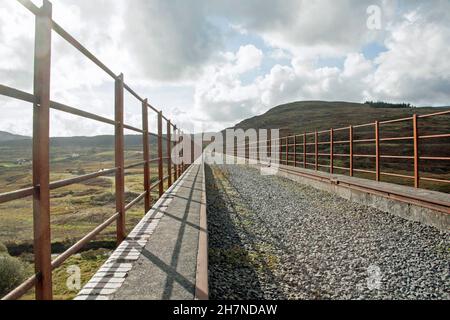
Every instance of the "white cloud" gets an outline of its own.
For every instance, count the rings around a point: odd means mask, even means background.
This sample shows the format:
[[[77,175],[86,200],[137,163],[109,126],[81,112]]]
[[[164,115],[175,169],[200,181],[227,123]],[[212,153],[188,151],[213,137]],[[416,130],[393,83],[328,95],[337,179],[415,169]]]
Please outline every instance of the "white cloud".
[[[248,34],[248,32],[244,27],[243,29],[242,25],[236,24],[230,24],[230,27],[235,31],[239,33],[239,34],[246,35]]]
[[[202,115],[204,120],[230,125],[243,118],[261,113],[276,105],[298,100],[354,100],[358,101],[364,99],[364,89],[367,84],[368,77],[373,70],[373,65],[360,54],[352,53],[347,56],[343,69],[326,67],[318,68],[312,64],[299,59],[293,59],[291,65],[274,65],[266,75],[257,78],[252,84],[244,85],[240,80],[240,73],[235,59],[235,64],[223,63],[210,68],[209,71],[196,87],[196,104],[197,114]],[[238,52],[243,51],[241,46]]]
[[[366,99],[400,101],[431,105],[449,104],[450,94],[450,1],[444,0],[417,1],[359,0],[343,0],[338,3],[331,0],[286,0],[276,5],[270,0],[167,1],[161,0],[110,1],[106,0],[53,0],[55,19],[116,73],[125,72],[125,81],[180,125],[186,126],[191,123],[205,123],[208,128],[220,129],[279,104],[296,100],[341,100],[362,101]],[[113,104],[113,81],[99,69],[54,34],[52,65],[52,99],[112,118]],[[30,92],[32,88],[33,48],[33,16],[15,1],[1,1],[0,7],[0,82]],[[54,119],[53,134],[62,135],[102,133],[107,127],[85,125],[59,113]],[[0,98],[1,103],[10,111],[0,119],[0,130],[12,128],[20,117],[21,123],[16,131],[26,132],[31,119],[23,120],[14,109],[22,105],[9,99]],[[369,30],[366,25],[367,7],[374,4],[382,8],[382,30]],[[364,47],[375,40],[387,49],[372,61],[364,56]],[[127,101],[127,122],[139,126],[138,102]],[[342,63],[324,63],[320,61],[342,61]]]
[[[319,55],[326,56],[335,56],[344,55],[349,52],[359,50],[360,46],[383,36],[383,32],[369,30],[366,25],[368,5],[378,4],[382,9],[384,22],[391,19],[396,5],[396,1],[375,0],[342,0],[338,3],[334,0],[288,0],[276,5],[270,0],[231,0],[229,1],[217,1],[210,5],[218,11],[225,13],[230,20],[249,32],[257,33],[272,47],[285,49],[291,52],[311,57]]]
[[[0,77],[2,84],[13,86],[21,89],[28,90],[31,88],[33,76],[33,63],[34,37],[30,30],[33,30],[34,22],[33,17],[17,3],[13,1],[3,1],[0,8]]]
[[[263,57],[263,52],[255,47],[254,45],[244,45],[246,46],[241,46],[235,57],[236,61],[235,70],[237,73],[241,74],[259,67],[261,65]]]
[[[140,68],[135,72],[141,76],[161,80],[176,81],[182,78],[187,78],[199,75],[203,66],[221,46],[221,35],[216,27],[207,20],[204,3],[200,1],[189,0],[172,2],[164,0],[136,0],[126,7],[125,16],[126,26],[122,36],[123,42],[133,53],[133,57],[137,59],[136,64]]]
[[[418,104],[449,104],[450,96],[450,49],[449,45],[450,41],[450,2],[440,0],[439,5],[428,11],[423,8],[405,15],[404,20],[392,26],[390,34],[385,43],[388,50],[380,55],[376,60],[378,67],[374,75],[372,90],[374,96],[384,99],[392,99],[400,101],[408,100]]]
[[[287,59],[291,59],[292,57],[293,56],[286,51],[282,49],[277,48],[277,49],[272,50],[269,55],[272,59],[278,60]]]
[[[384,19],[386,51],[382,53],[373,61],[366,59],[361,52],[361,36],[351,43],[351,35],[348,39],[350,46],[341,52],[346,52],[343,67],[322,67],[317,65],[317,56],[309,54],[318,50],[323,54],[328,52],[325,46],[331,46],[335,40],[344,45],[344,39],[332,39],[327,43],[324,28],[316,35],[321,39],[311,40],[304,37],[290,43],[294,57],[288,65],[274,65],[269,72],[257,78],[250,85],[242,85],[237,74],[230,78],[214,77],[214,73],[208,76],[208,86],[199,88],[201,99],[197,99],[197,109],[211,120],[227,119],[227,124],[241,120],[248,110],[252,114],[261,113],[276,105],[297,100],[343,100],[361,102],[369,99],[405,102],[411,102],[417,105],[448,105],[450,98],[450,48],[448,44],[450,40],[450,3],[446,1],[435,1],[427,5],[411,5],[413,9],[408,9],[404,14],[391,21]],[[318,13],[318,4],[325,5],[328,1],[320,1],[311,6],[311,12]],[[334,31],[329,34],[339,37],[339,32],[346,30],[330,28],[334,23],[330,23],[327,28]],[[311,14],[310,19],[300,23],[313,25],[313,17],[318,15]],[[224,116],[225,111],[214,112],[219,108],[218,103],[229,112]],[[310,43],[306,51],[296,50]],[[278,50],[289,47],[280,42]],[[322,20],[316,22],[318,29],[322,27]],[[292,30],[287,30],[282,37],[287,37]],[[348,51],[353,45],[356,51]],[[221,73],[225,71],[219,68],[216,72]],[[354,30],[350,35],[362,30]],[[251,24],[247,28],[251,31]]]
[[[343,77],[348,78],[358,76],[362,74],[366,74],[373,69],[373,65],[370,60],[369,62],[361,53],[352,53],[347,56],[347,57],[344,64],[344,71],[342,75]]]
[[[240,78],[241,75],[258,68],[261,64],[263,57],[263,52],[252,45],[246,45],[240,47],[236,53],[227,52],[222,54],[222,60],[218,63],[209,66],[202,77],[196,82],[195,101],[195,116],[200,120],[212,121],[216,124],[230,123],[238,117],[244,117],[252,114],[252,105],[258,93],[257,88],[253,85],[242,85]]]

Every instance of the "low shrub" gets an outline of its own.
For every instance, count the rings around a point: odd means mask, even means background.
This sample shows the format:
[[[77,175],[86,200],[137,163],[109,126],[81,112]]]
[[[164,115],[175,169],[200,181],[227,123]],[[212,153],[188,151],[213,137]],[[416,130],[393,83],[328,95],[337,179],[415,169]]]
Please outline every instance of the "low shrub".
[[[26,274],[25,268],[23,264],[19,259],[12,257],[5,253],[1,253],[0,256],[0,297],[5,295],[16,287],[20,284],[25,280]]]

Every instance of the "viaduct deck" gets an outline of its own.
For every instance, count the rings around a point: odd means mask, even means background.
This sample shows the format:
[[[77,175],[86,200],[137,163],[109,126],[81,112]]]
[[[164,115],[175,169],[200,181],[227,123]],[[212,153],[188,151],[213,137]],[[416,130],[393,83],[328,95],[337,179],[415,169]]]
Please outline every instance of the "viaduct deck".
[[[202,164],[197,163],[191,166],[183,175],[164,195],[152,208],[80,292],[76,300],[152,300],[171,299],[182,300],[203,299],[207,298],[207,275],[206,232],[204,168]]]

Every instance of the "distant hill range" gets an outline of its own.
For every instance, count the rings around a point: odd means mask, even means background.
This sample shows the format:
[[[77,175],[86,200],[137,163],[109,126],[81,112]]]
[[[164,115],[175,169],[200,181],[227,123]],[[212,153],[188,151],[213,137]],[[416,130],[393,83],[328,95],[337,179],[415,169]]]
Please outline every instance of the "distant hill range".
[[[85,137],[81,136],[69,137],[54,137],[50,138],[50,143],[52,147],[114,147],[114,135],[98,135],[100,136]],[[22,136],[0,131],[0,143],[4,146],[10,146],[31,147],[32,143],[31,137]],[[142,135],[125,135],[124,139],[126,147],[142,145]],[[153,145],[157,143],[157,140],[155,136],[150,136],[150,144]],[[162,142],[165,146],[165,141]]]
[[[30,139],[30,137],[19,135],[18,135],[3,131],[0,131],[0,142],[13,141],[21,140],[25,140]]]
[[[415,113],[420,114],[427,114],[446,110],[450,110],[450,107],[425,107],[415,108],[408,104],[392,104],[381,102],[353,103],[343,102],[309,101],[301,101],[278,106],[261,115],[244,120],[232,127],[246,129],[252,128],[259,129],[281,129],[281,135],[296,133],[302,133],[306,131],[323,130],[373,122],[377,120],[381,121],[411,116]],[[89,137],[76,136],[72,137],[51,137],[51,146],[56,147],[62,146],[67,147],[114,147],[114,135],[101,135]],[[14,146],[31,146],[31,137],[17,135],[0,130],[0,144]],[[125,135],[125,146],[137,146],[142,144],[142,135]],[[448,130],[448,122],[442,121],[430,129],[434,131]],[[152,145],[157,143],[156,136],[150,136],[150,141]]]
[[[247,119],[235,125],[234,128],[250,129],[249,128],[281,129],[281,134],[302,133],[305,131],[326,130],[332,127],[337,128],[373,122],[377,120],[382,121],[411,116],[415,113],[420,114],[427,114],[446,110],[450,110],[450,107],[423,107],[417,108],[413,107],[408,104],[392,104],[380,102],[357,103],[341,102],[311,101],[301,101],[278,106],[261,115]],[[446,126],[448,132],[448,122]]]

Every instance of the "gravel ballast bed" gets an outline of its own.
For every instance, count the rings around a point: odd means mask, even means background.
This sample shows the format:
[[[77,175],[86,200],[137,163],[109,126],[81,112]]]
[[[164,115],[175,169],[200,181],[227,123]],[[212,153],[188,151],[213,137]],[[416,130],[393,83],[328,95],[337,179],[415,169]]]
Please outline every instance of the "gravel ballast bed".
[[[280,177],[262,176],[258,170],[246,166],[222,165],[206,167],[209,245],[209,278],[211,299],[450,299],[449,259],[450,255],[450,234],[373,209]]]

